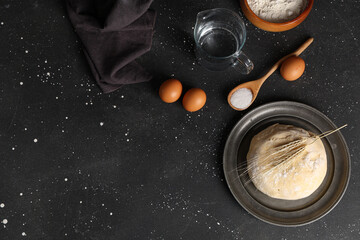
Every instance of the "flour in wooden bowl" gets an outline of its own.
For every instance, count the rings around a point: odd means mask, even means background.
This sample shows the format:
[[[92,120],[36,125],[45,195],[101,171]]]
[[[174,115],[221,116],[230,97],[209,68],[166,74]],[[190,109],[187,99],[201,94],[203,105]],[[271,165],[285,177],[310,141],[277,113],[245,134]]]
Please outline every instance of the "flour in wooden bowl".
[[[291,20],[299,16],[305,9],[308,3],[308,0],[247,0],[248,5],[255,14],[262,19],[269,22],[277,23],[286,22]]]

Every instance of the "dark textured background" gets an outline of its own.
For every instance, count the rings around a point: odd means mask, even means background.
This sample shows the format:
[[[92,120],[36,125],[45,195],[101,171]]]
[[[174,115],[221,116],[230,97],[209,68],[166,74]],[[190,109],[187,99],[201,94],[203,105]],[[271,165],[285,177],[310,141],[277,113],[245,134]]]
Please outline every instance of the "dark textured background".
[[[256,28],[246,20],[248,35],[244,50],[255,64],[255,70],[248,76],[240,76],[234,68],[220,73],[212,73],[200,67],[194,60],[192,33],[197,11],[218,7],[240,11],[238,2],[234,0],[214,1],[209,0],[157,1],[152,6],[158,13],[152,50],[138,60],[156,76],[152,82],[126,86],[111,94],[102,94],[94,82],[81,50],[81,46],[66,15],[63,1],[57,0],[0,0],[0,202],[5,205],[0,211],[0,239],[246,239],[359,239],[360,235],[359,143],[359,92],[360,88],[359,41],[360,4],[356,1],[315,1],[313,9],[306,21],[293,30],[282,33],[269,33]],[[277,71],[266,83],[252,108],[276,100],[293,100],[312,106],[324,113],[338,125],[349,124],[342,132],[347,141],[352,159],[352,175],[346,195],[333,211],[315,223],[297,228],[281,228],[264,223],[250,215],[235,201],[227,187],[222,170],[222,155],[225,141],[232,127],[246,112],[236,112],[227,105],[226,96],[231,88],[242,82],[258,78],[278,59],[296,48],[310,35],[316,40],[302,55],[307,64],[306,73],[296,82],[284,82]],[[201,112],[187,113],[179,103],[164,104],[157,95],[158,85],[168,77],[176,77],[184,83],[185,88],[202,87],[207,94],[208,100]]]

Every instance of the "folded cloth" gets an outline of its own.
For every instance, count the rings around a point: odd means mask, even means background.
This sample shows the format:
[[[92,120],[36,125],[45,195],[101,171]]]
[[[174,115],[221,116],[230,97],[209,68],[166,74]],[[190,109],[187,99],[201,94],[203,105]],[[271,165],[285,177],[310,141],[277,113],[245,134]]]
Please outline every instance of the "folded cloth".
[[[66,0],[69,17],[83,45],[83,49],[92,72],[100,88],[106,93],[114,91],[123,85],[147,81],[151,79],[151,75],[148,73],[137,63],[134,60],[145,53],[150,50],[152,41],[153,32],[155,21],[155,11],[148,9],[153,0]]]

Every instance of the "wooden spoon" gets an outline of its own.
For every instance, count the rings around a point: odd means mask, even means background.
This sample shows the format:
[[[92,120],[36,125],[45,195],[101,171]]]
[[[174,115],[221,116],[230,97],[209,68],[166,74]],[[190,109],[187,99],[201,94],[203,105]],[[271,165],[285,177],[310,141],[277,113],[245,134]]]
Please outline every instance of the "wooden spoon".
[[[297,50],[290,54],[289,54],[282,58],[274,64],[272,68],[262,77],[256,80],[250,81],[239,85],[230,91],[230,92],[227,99],[230,106],[234,109],[239,111],[247,109],[254,101],[255,100],[262,85],[265,81],[273,72],[277,70],[277,69],[282,63],[285,60],[291,56],[298,56],[313,42],[314,38],[310,38],[302,44]],[[241,109],[236,107],[232,105],[230,100],[232,95],[236,91],[241,88],[247,88],[252,91],[253,98],[249,106],[245,108]]]

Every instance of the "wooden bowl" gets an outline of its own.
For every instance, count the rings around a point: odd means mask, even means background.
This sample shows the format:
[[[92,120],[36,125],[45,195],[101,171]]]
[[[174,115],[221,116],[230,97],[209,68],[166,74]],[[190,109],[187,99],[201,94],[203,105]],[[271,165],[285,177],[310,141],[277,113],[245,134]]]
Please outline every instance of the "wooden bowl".
[[[314,1],[315,0],[308,0],[308,2],[307,6],[303,12],[297,17],[294,19],[290,21],[279,23],[274,23],[266,21],[257,16],[251,9],[248,4],[247,0],[240,0],[240,5],[243,12],[247,19],[251,22],[257,27],[266,31],[275,32],[280,32],[289,30],[297,26],[302,22],[303,22],[310,12],[312,8]]]

